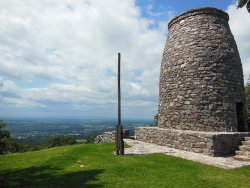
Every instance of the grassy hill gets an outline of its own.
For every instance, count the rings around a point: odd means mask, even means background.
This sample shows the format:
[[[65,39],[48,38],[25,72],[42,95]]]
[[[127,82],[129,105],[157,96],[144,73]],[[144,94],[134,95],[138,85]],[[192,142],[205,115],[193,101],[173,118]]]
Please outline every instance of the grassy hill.
[[[84,187],[91,187],[95,188],[106,187],[132,187],[130,188],[139,187],[200,187],[227,187],[250,187],[250,166],[237,169],[226,170],[201,164],[162,154],[155,154],[140,156],[117,156],[113,155],[114,147],[114,143],[106,143],[104,144],[90,144],[58,147],[39,151],[6,155],[0,156],[0,187],[48,187],[69,187],[73,188]]]

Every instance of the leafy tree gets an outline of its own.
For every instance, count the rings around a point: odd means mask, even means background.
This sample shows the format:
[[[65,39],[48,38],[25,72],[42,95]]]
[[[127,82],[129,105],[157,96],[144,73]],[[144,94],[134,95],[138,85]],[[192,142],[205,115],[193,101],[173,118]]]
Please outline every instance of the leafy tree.
[[[72,145],[77,143],[75,137],[73,136],[66,136],[60,135],[56,135],[54,136],[49,138],[44,145],[45,148],[47,148],[61,146],[68,145]]]
[[[158,115],[157,113],[154,117],[154,123],[149,125],[151,127],[157,127],[158,125]]]
[[[2,120],[0,120],[0,154],[6,153],[7,151],[7,145],[8,145],[7,143],[10,137],[10,134],[8,130],[6,130],[6,126],[7,124]]]
[[[246,101],[247,106],[247,110],[248,122],[250,121],[250,77],[249,75],[248,81],[245,87]]]
[[[250,14],[250,0],[238,0],[238,4],[237,8],[241,8],[245,6],[246,6],[247,9]]]
[[[21,145],[15,141],[16,140],[10,138],[10,134],[8,130],[6,128],[7,124],[2,120],[0,120],[0,154],[8,153],[10,152],[12,153],[17,152],[21,150]]]
[[[21,144],[17,143],[14,139],[8,139],[6,143],[6,151],[9,152],[13,153],[17,152],[22,151],[22,147]]]
[[[86,140],[86,144],[93,143],[95,142],[96,135],[90,135],[85,138]]]
[[[13,153],[14,152],[21,152],[34,151],[43,149],[43,145],[40,143],[41,144],[36,143],[32,142],[34,141],[25,142],[24,144],[24,142],[20,140],[16,140],[12,139],[10,140],[9,151]]]

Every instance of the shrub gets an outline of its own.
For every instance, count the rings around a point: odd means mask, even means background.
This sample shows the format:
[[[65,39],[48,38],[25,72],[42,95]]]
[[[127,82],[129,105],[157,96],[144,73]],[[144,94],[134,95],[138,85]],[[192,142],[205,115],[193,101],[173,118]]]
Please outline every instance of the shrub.
[[[51,137],[45,142],[44,147],[47,148],[61,146],[68,145],[72,145],[77,143],[75,137],[73,136],[66,136],[60,135],[56,135],[52,137]]]
[[[10,139],[10,134],[8,130],[6,130],[6,126],[7,124],[2,120],[0,120],[0,154],[3,154],[8,152],[8,148],[7,148],[9,137]]]
[[[90,143],[94,143],[95,141],[96,135],[90,135],[86,137],[86,144]]]

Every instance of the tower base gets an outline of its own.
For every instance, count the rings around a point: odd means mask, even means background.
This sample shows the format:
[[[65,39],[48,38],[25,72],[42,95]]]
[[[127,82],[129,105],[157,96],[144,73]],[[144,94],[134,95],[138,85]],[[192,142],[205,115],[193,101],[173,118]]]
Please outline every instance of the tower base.
[[[135,130],[135,136],[137,140],[150,143],[161,145],[182,150],[200,153],[211,156],[226,156],[235,154],[235,150],[239,149],[239,146],[246,136],[250,136],[250,132],[207,132],[197,131],[183,130],[167,129],[156,127],[140,127]]]

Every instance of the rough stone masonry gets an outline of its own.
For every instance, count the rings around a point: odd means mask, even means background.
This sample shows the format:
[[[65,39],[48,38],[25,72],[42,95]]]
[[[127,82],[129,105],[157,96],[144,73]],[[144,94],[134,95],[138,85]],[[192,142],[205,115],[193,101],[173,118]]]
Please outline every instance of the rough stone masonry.
[[[176,148],[205,154],[215,156],[233,154],[245,136],[249,135],[247,126],[243,74],[242,65],[236,43],[230,30],[228,22],[229,18],[228,14],[218,9],[208,7],[190,10],[172,19],[168,25],[168,38],[165,47],[161,64],[159,97],[158,128],[137,128],[135,137],[139,140],[158,144]]]

